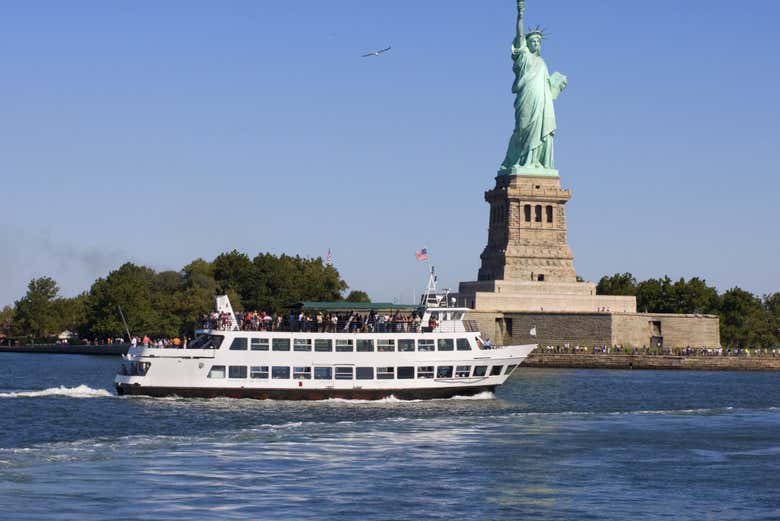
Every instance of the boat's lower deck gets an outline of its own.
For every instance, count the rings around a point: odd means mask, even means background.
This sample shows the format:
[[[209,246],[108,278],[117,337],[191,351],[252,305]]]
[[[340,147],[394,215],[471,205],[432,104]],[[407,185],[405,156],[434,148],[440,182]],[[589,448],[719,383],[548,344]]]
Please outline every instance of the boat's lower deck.
[[[286,389],[258,388],[152,387],[121,383],[116,383],[116,390],[119,395],[138,395],[156,397],[209,398],[225,397],[242,399],[309,400],[341,399],[356,400],[377,400],[392,397],[402,400],[431,399],[444,399],[459,396],[471,396],[495,390],[495,385],[461,386],[432,388],[366,389],[355,388],[345,389],[322,389],[290,388]]]

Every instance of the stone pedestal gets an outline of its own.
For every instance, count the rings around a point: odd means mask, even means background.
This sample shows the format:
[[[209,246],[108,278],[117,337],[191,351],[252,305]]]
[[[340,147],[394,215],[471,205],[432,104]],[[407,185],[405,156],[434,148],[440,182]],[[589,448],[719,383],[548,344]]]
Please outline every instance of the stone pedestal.
[[[495,188],[485,193],[485,199],[490,205],[490,221],[487,245],[481,255],[482,264],[478,276],[479,281],[504,280],[576,283],[576,274],[573,264],[573,255],[568,245],[565,206],[572,194],[560,186],[560,177],[553,176],[508,175],[497,177]]]
[[[482,262],[477,281],[460,283],[458,298],[459,304],[479,311],[512,312],[636,313],[636,298],[621,296],[596,296],[595,284],[577,281],[572,252],[568,244],[565,205],[571,198],[571,192],[560,187],[560,179],[555,170],[540,170],[541,174],[533,175],[534,169],[525,169],[518,175],[501,175],[496,178],[496,187],[485,193],[485,199],[490,205],[490,218],[488,242],[481,255]]]

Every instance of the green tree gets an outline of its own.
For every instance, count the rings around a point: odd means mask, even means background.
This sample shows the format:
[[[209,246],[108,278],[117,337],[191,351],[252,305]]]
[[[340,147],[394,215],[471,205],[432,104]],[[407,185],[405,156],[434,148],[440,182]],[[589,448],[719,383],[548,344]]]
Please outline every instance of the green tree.
[[[309,300],[326,301],[342,300],[341,294],[347,287],[346,283],[341,279],[337,270],[332,266],[327,266],[320,258],[308,259],[297,256],[282,255],[278,257],[269,253],[257,255],[252,261],[253,268],[245,278],[246,286],[242,287],[240,293],[246,308],[270,311],[279,311],[296,302]]]
[[[348,302],[363,303],[370,303],[371,301],[367,293],[363,291],[354,290],[349,293],[345,300]]]
[[[14,310],[11,306],[5,305],[0,312],[0,332],[8,336],[11,332],[12,326],[14,319]]]
[[[720,310],[721,340],[722,344],[731,347],[751,348],[756,347],[770,347],[777,344],[776,330],[771,317],[764,304],[759,298],[740,288],[736,287],[725,292],[721,299]]]
[[[124,336],[125,329],[119,311],[120,305],[132,334],[140,336],[146,334],[154,336],[163,334],[162,322],[160,318],[160,310],[155,308],[154,296],[156,279],[155,273],[151,268],[137,266],[131,263],[127,263],[111,273],[104,279],[98,279],[91,288],[88,299],[88,318],[89,328],[92,334],[100,336]]]
[[[213,264],[202,259],[198,258],[183,268],[186,287],[206,288],[212,290],[216,293],[217,286],[214,274],[214,268]]]
[[[675,297],[671,280],[668,276],[661,279],[649,279],[638,284],[636,292],[638,310],[653,313],[674,313],[675,305]]]
[[[717,312],[718,303],[719,297],[716,289],[708,286],[705,281],[697,277],[693,277],[689,282],[682,278],[672,286],[671,290],[673,295],[673,312],[683,314],[705,314]]]
[[[88,293],[84,293],[72,298],[59,298],[53,301],[53,312],[56,317],[58,322],[57,329],[60,332],[67,330],[77,333],[80,336],[88,334],[87,325],[87,305]]]
[[[763,303],[769,317],[776,341],[775,346],[780,346],[780,292],[774,293],[764,297]]]
[[[57,334],[58,319],[54,312],[54,301],[59,293],[59,289],[55,280],[49,277],[33,278],[28,285],[28,290],[25,296],[15,303],[14,316],[14,334],[18,336],[31,336],[37,339],[48,338]]]
[[[214,309],[215,297],[218,293],[218,286],[214,276],[214,268],[212,264],[202,259],[197,259],[183,268],[184,280],[184,288],[179,294],[179,310],[181,321],[181,326],[180,334],[184,336],[191,336],[200,326],[205,315]],[[228,294],[233,305],[240,305],[240,299],[234,291],[230,290]]]
[[[243,292],[251,286],[251,280],[254,269],[253,263],[246,254],[234,250],[230,252],[221,254],[212,262],[214,277],[218,284],[220,292],[224,293],[231,289],[235,290],[245,299]]]
[[[611,276],[606,276],[602,277],[597,285],[597,295],[630,296],[636,295],[637,289],[637,282],[634,276],[628,272],[621,274],[615,274]]]

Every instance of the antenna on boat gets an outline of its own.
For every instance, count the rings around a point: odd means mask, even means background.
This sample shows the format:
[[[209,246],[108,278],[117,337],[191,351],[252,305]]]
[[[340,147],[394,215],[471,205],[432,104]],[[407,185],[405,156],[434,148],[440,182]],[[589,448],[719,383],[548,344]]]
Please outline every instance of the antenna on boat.
[[[126,321],[120,305],[118,304],[117,304],[119,312],[123,322],[126,331],[128,336],[128,342],[130,342],[132,338]]]
[[[429,277],[426,289],[421,302],[423,306],[427,306],[430,303],[437,303],[435,298],[437,290],[436,287],[437,281],[437,277],[434,266],[429,266]]]

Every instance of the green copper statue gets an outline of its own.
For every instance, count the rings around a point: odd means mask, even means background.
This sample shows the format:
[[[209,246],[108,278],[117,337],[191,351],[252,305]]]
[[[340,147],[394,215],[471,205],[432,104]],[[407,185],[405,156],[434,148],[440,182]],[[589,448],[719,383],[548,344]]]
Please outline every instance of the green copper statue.
[[[538,28],[525,35],[524,30],[525,0],[517,0],[518,12],[516,37],[512,46],[513,69],[516,76],[512,91],[515,95],[515,126],[508,148],[507,154],[498,174],[505,175],[540,175],[557,176],[554,166],[553,155],[553,140],[556,129],[556,123],[553,102],[565,88],[567,83],[566,77],[558,73],[550,75],[546,64],[541,56],[541,46],[544,32]]]

